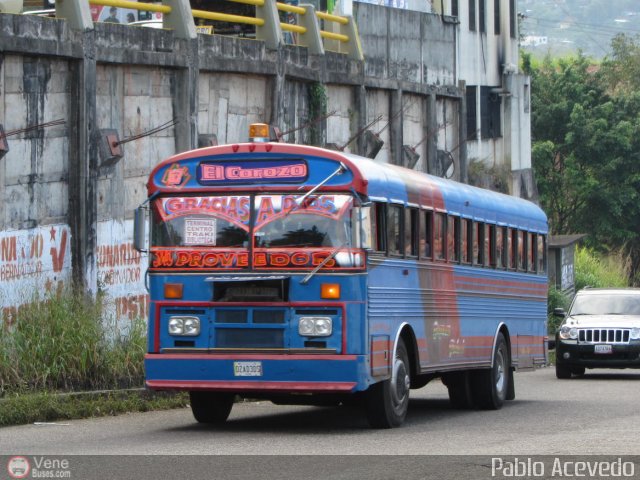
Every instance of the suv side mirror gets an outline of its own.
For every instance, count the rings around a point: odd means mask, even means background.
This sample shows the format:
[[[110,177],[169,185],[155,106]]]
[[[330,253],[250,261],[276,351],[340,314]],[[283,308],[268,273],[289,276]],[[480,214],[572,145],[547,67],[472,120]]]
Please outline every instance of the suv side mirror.
[[[566,315],[566,313],[564,309],[562,308],[554,308],[553,315],[556,317],[564,318]]]
[[[141,206],[136,208],[134,212],[134,247],[137,251],[142,252],[146,252],[146,236],[147,214],[148,210],[145,206]]]

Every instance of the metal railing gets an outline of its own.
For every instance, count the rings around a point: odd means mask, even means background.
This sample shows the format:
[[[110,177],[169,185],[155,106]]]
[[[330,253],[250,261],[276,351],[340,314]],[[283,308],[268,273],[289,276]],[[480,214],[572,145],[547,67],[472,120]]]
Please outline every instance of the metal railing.
[[[163,14],[163,27],[173,30],[175,35],[180,38],[195,38],[197,34],[194,19],[255,26],[255,38],[264,41],[269,48],[277,48],[285,43],[306,47],[314,54],[323,54],[327,50],[345,54],[354,59],[364,60],[357,30],[353,17],[340,16],[318,11],[311,4],[292,5],[274,0],[227,0],[230,2],[256,6],[256,16],[247,16],[191,8],[188,0],[162,0],[162,4],[149,3],[126,0],[88,0],[88,2],[78,1],[56,1],[56,16],[66,18],[72,28],[84,30],[93,28],[93,22],[88,11],[88,4],[159,13]],[[293,15],[292,23],[282,22],[278,12],[284,12]],[[283,31],[289,33],[286,43]]]

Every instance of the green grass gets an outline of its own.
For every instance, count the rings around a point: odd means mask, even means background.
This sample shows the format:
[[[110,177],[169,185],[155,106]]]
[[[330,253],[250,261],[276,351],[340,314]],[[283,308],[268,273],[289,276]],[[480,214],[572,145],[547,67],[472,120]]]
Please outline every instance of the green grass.
[[[43,301],[34,301],[20,308],[13,317],[0,319],[0,426],[96,416],[180,407],[189,403],[185,394],[156,394],[140,389],[144,384],[143,360],[146,349],[146,323],[144,319],[117,322],[108,312],[102,294],[94,298],[69,290],[52,294]]]
[[[94,392],[77,394],[56,394],[44,392],[8,395],[0,400],[0,427],[38,422],[47,422],[113,415],[130,412],[141,412],[185,407],[188,403],[188,396],[184,393],[175,394],[163,393],[157,393],[141,390],[126,390],[106,392]]]
[[[629,286],[629,267],[628,263],[621,254],[615,254],[607,255],[599,254],[590,249],[578,247],[575,253],[575,275],[576,291],[585,287],[602,288],[612,287],[616,288]]]
[[[74,391],[136,387],[143,386],[143,361],[146,348],[146,325],[143,319],[119,323],[107,314],[102,296],[95,299],[70,291],[52,295],[43,301],[37,301],[20,308],[16,316],[10,319],[2,319],[0,330],[0,394],[48,391]]]

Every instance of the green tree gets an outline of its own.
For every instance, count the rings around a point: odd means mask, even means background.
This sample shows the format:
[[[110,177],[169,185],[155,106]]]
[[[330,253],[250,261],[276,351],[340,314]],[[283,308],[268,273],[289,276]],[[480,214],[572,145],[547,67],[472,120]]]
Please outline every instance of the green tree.
[[[602,72],[603,78],[608,84],[610,90],[621,95],[629,94],[640,90],[640,46],[639,44],[640,36],[631,37],[623,34],[614,37],[611,44],[611,54],[604,59],[602,65]]]
[[[575,139],[572,119],[581,112],[590,110],[595,107],[604,93],[588,72],[590,65],[586,57],[581,55],[575,58],[553,60],[547,56],[541,65],[530,72],[532,79],[532,130],[533,134],[532,157],[542,203],[549,217],[553,233],[576,233],[575,219],[584,209],[590,191],[594,189],[593,180],[588,173],[588,166],[572,147],[571,139]]]
[[[640,260],[640,93],[631,86],[639,79],[630,77],[632,70],[631,61],[640,59],[640,47],[626,43],[619,48],[618,53],[606,59],[602,66],[594,64],[581,54],[576,57],[554,60],[547,57],[539,67],[531,67],[532,87],[532,124],[533,136],[532,157],[542,203],[548,213],[553,233],[588,233],[590,245],[603,250],[624,250],[632,260],[631,271],[639,281]],[[613,84],[611,79],[615,74],[617,80]]]

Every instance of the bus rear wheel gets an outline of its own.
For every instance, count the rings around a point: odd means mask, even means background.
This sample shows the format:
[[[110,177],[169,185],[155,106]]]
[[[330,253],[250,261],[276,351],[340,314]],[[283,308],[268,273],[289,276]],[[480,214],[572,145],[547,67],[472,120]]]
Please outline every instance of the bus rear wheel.
[[[443,383],[447,386],[450,402],[454,409],[469,409],[474,408],[475,404],[474,403],[471,381],[471,375],[469,371],[460,371],[446,374],[443,378]]]
[[[194,417],[199,423],[214,424],[221,424],[226,421],[231,411],[234,401],[234,393],[217,392],[195,391],[190,391],[190,405]]]
[[[398,342],[394,359],[391,378],[373,385],[365,393],[365,409],[369,423],[374,428],[391,428],[400,426],[404,421],[408,410],[410,386],[410,367],[408,354],[404,341],[400,338]]]
[[[500,409],[507,397],[511,375],[510,357],[506,341],[502,333],[498,333],[493,354],[493,368],[480,370],[473,372],[472,380],[473,396],[476,404],[482,409],[495,410]]]

